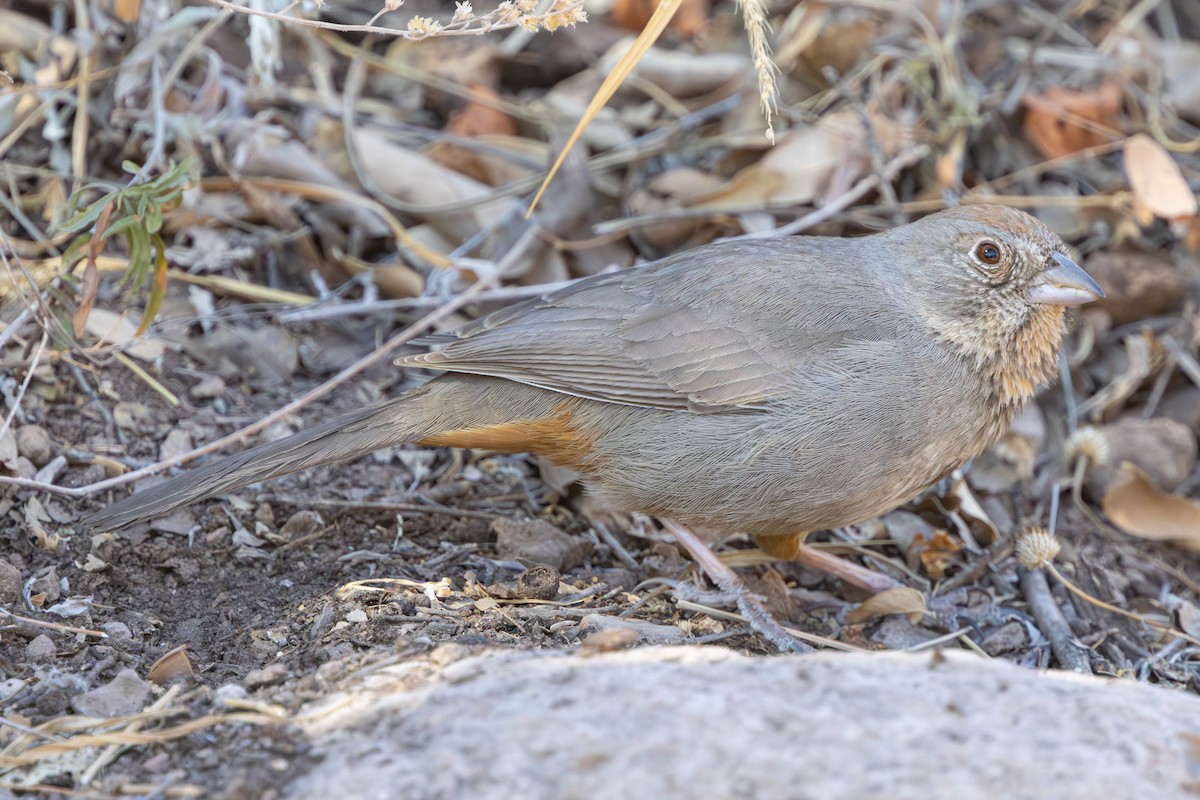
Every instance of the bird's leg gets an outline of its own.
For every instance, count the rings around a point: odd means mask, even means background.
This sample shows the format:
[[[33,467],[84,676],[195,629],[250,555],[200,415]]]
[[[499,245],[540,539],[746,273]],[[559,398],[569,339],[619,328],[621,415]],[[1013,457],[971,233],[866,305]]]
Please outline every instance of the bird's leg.
[[[755,537],[756,542],[764,552],[780,560],[794,562],[830,575],[874,594],[888,589],[900,587],[904,584],[884,574],[867,569],[854,563],[814,548],[804,546],[806,533],[763,536]]]
[[[721,561],[707,544],[697,537],[690,529],[669,520],[662,520],[663,525],[688,552],[694,560],[722,591],[735,599],[738,610],[753,629],[782,650],[803,653],[813,652],[813,648],[801,642],[787,632],[760,601],[755,598],[735,572]]]

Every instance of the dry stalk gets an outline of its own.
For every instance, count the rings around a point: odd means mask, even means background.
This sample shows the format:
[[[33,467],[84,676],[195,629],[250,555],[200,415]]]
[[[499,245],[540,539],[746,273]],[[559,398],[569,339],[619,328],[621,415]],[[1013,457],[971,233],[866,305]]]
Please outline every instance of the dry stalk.
[[[385,0],[384,7],[365,24],[343,24],[289,15],[299,2],[290,3],[282,12],[272,12],[253,8],[226,0],[209,0],[226,11],[274,20],[307,27],[343,32],[371,33],[413,40],[453,36],[477,36],[496,31],[518,28],[528,31],[546,30],[553,31],[560,27],[570,27],[587,20],[587,14],[582,10],[583,0],[555,0],[548,13],[536,13],[537,0],[503,0],[494,11],[476,15],[471,2],[458,1],[453,15],[449,21],[443,22],[427,17],[413,16],[404,28],[383,27],[375,24],[383,15],[401,9],[404,0]]]

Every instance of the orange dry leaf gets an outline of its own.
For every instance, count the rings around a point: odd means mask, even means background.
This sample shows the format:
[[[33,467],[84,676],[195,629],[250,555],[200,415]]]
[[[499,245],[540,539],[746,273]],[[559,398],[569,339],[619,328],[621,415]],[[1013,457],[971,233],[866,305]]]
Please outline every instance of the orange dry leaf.
[[[464,108],[452,114],[445,128],[446,133],[466,137],[474,137],[493,134],[512,135],[516,133],[515,123],[509,115],[498,108],[501,98],[494,90],[486,86],[476,84],[469,87],[472,92],[472,98]]]
[[[445,128],[446,133],[465,138],[501,137],[512,137],[516,132],[516,125],[512,117],[498,107],[501,98],[492,88],[479,84],[472,84],[472,98],[462,109],[452,114]],[[424,150],[423,155],[455,171],[487,185],[494,185],[488,157],[478,150],[456,144],[447,140],[438,140]]]
[[[195,680],[195,672],[187,653],[187,645],[180,645],[161,656],[151,667],[147,675],[150,681],[160,686],[164,686],[175,682]]]
[[[1163,492],[1151,483],[1145,472],[1131,462],[1123,462],[1117,475],[1106,491],[1102,501],[1103,511],[1116,526],[1127,533],[1147,539],[1171,542],[1190,550],[1200,552],[1200,504],[1184,497]]]
[[[945,530],[937,530],[927,543],[922,541],[923,536],[914,537],[914,545],[919,548],[919,558],[927,574],[934,580],[940,580],[945,574],[947,567],[962,549],[962,545],[949,536]]]
[[[121,21],[128,24],[132,24],[137,22],[139,18],[142,4],[140,0],[115,0],[113,7],[114,16]]]
[[[1040,94],[1027,94],[1023,99],[1027,110],[1024,123],[1026,136],[1045,158],[1057,158],[1109,142],[1118,135],[1116,119],[1121,103],[1121,89],[1115,82],[1105,82],[1095,89],[1079,91],[1052,86]]]
[[[1137,134],[1126,141],[1124,146],[1125,168],[1134,196],[1135,213],[1140,223],[1149,224],[1155,216],[1170,221],[1188,221],[1197,215],[1197,201],[1179,167],[1169,152],[1146,134]]]
[[[685,0],[667,28],[686,38],[691,38],[703,32],[706,25],[709,7],[709,0]],[[612,19],[615,24],[628,30],[640,32],[645,26],[658,5],[658,0],[617,0],[612,9]]]

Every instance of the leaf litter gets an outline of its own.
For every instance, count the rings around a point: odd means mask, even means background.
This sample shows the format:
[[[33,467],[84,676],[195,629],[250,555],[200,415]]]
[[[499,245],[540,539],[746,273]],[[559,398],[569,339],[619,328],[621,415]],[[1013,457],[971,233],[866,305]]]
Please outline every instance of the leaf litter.
[[[1059,10],[1015,1],[941,15],[875,3],[771,5],[769,48],[778,54],[776,145],[764,133],[761,61],[729,4],[687,2],[637,45],[658,4],[620,1],[573,28],[526,10],[474,9],[457,22],[437,8],[407,5],[371,23],[399,34],[367,43],[350,31],[145,0],[79,19],[36,1],[0,11],[0,168],[4,173],[0,254],[0,608],[0,785],[148,794],[163,783],[177,796],[253,796],[290,778],[301,742],[286,724],[314,696],[384,664],[416,664],[448,647],[608,649],[667,640],[771,652],[732,612],[680,589],[688,563],[651,522],[609,517],[526,456],[399,449],[246,490],[120,534],[86,535],[76,524],[135,471],[253,424],[269,439],[415,386],[420,377],[387,366],[410,324],[427,313],[446,328],[551,286],[743,232],[859,235],[956,202],[1002,202],[1029,209],[1059,231],[1110,296],[1075,316],[1063,374],[1004,440],[963,473],[884,519],[814,537],[813,546],[840,552],[904,585],[869,598],[795,564],[773,563],[736,536],[722,550],[785,623],[826,646],[853,649],[965,647],[1028,666],[1065,667],[1197,690],[1200,667],[1186,637],[1196,637],[1200,362],[1197,86],[1200,20],[1186,1]],[[530,200],[611,66],[627,69],[526,222]],[[101,722],[83,718],[76,701],[102,689],[145,710]],[[1054,547],[1028,544],[1031,527],[1044,525]],[[350,3],[341,13],[365,24],[375,11]],[[1106,439],[1081,447],[1078,432],[1095,428]],[[439,38],[441,29],[496,32]],[[244,724],[265,732],[245,747]]]

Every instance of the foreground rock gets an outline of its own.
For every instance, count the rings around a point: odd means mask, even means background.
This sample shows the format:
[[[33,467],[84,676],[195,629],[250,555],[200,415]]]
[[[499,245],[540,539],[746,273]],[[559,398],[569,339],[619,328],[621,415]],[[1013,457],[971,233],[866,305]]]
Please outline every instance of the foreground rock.
[[[342,706],[310,727],[321,760],[284,792],[286,798],[326,800],[330,797],[435,799],[446,798],[758,798],[962,799],[1195,797],[1200,790],[1200,699],[1170,690],[1059,673],[1038,673],[956,652],[944,654],[825,655],[750,659],[719,648],[644,648],[587,658],[562,653],[502,654],[420,666],[408,664],[373,674],[359,692],[325,701]]]

